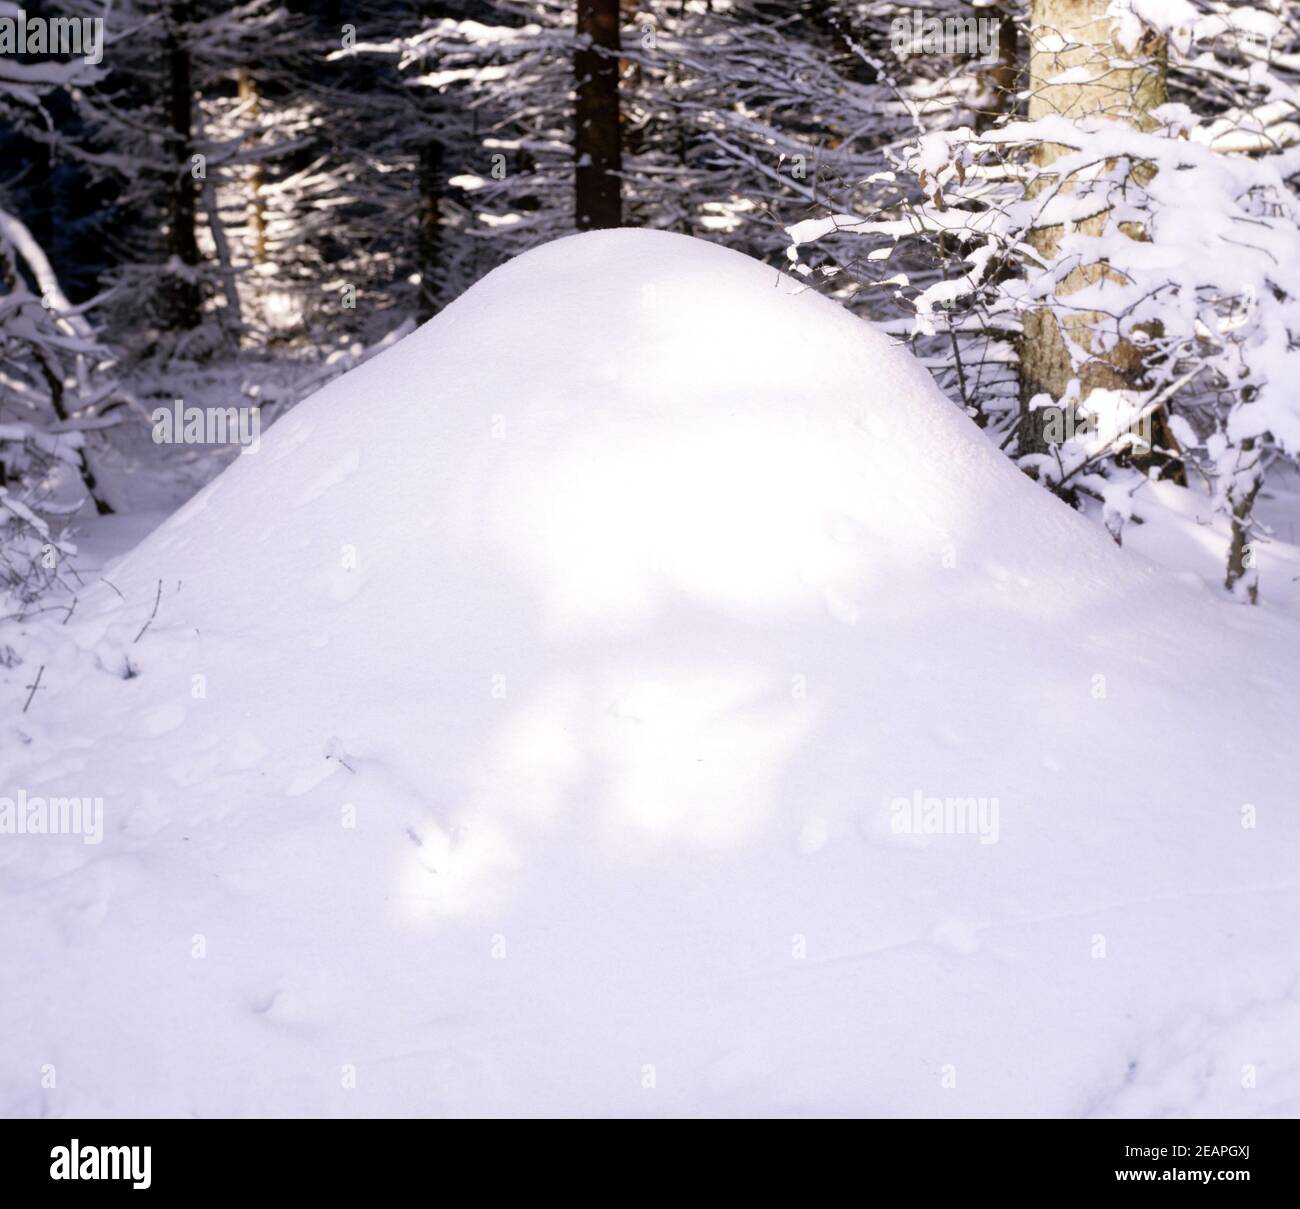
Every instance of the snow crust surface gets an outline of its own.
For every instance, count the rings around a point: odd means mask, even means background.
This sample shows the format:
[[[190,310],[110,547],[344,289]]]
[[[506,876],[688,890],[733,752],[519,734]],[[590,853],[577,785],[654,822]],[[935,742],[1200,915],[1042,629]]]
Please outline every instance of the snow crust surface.
[[[661,233],[615,230],[561,240],[510,262],[405,341],[320,391],[121,561],[4,684],[7,702],[44,662],[43,690],[0,734],[0,793],[103,796],[105,838],[0,836],[0,1109],[9,1114],[552,1114],[1260,1115],[1300,1113],[1300,832],[1294,760],[1300,721],[1300,632],[1286,615],[1225,605],[1127,551],[1023,477],[887,338],[785,275],[713,245]],[[900,830],[898,800],[983,800],[984,835]]]

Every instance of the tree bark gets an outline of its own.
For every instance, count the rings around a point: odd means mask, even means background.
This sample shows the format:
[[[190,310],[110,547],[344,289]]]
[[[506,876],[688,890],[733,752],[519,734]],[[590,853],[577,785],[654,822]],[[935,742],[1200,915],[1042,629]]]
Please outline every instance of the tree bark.
[[[444,151],[442,143],[435,138],[431,138],[419,147],[417,173],[418,201],[416,255],[419,284],[417,303],[417,320],[422,323],[433,317],[439,309],[441,266],[440,202],[442,190]]]
[[[265,263],[267,256],[265,206],[262,194],[264,183],[264,171],[261,162],[253,162],[248,169],[248,182],[249,196],[246,211],[250,237],[250,257],[253,264],[258,265]],[[248,68],[240,68],[238,76],[238,96],[243,108],[243,118],[254,129],[260,119],[261,109],[260,96],[256,82]],[[245,148],[251,151],[254,147],[254,136],[251,132],[244,142]]]
[[[1238,470],[1229,493],[1231,536],[1225,581],[1225,587],[1230,591],[1237,591],[1237,585],[1243,581],[1247,600],[1252,605],[1258,603],[1258,583],[1248,556],[1250,531],[1253,521],[1252,515],[1254,502],[1263,482],[1258,469],[1260,457],[1254,438],[1246,438],[1241,443],[1237,459],[1238,469],[1245,460],[1246,484],[1239,486],[1236,481]]]
[[[1031,0],[1029,120],[1057,114],[1073,119],[1098,116],[1143,127],[1149,124],[1151,111],[1166,100],[1164,45],[1156,41],[1129,55],[1113,42],[1107,0]],[[1020,348],[1022,453],[1044,451],[1046,412],[1028,410],[1029,400],[1042,393],[1060,401],[1073,377],[1079,378],[1082,398],[1094,389],[1135,389],[1143,370],[1140,350],[1125,339],[1103,350],[1095,331],[1105,317],[1101,312],[1080,311],[1062,319],[1047,308],[1026,315]],[[1065,277],[1056,291],[1059,300],[1100,281],[1123,279],[1100,263],[1077,268]],[[1066,230],[1060,225],[1036,228],[1030,241],[1046,259],[1056,255]],[[1075,232],[1099,235],[1109,223],[1110,211],[1104,210],[1075,224]],[[1041,143],[1034,154],[1039,169],[1048,169],[1065,148]],[[1080,347],[1086,353],[1083,365],[1074,365],[1069,345]],[[1031,195],[1054,185],[1054,178],[1040,179]],[[1144,238],[1140,229],[1124,229],[1133,238]],[[1053,82],[1064,72],[1073,75],[1069,82]],[[1059,186],[1068,192],[1073,187],[1067,180]]]
[[[578,45],[574,55],[575,91],[575,225],[579,231],[617,227],[622,224],[621,187],[622,150],[619,105],[619,0],[577,0],[577,29]]]
[[[994,126],[1000,118],[1015,111],[1017,76],[1020,69],[1019,30],[1015,15],[1015,8],[1011,0],[1003,0],[994,6],[975,8],[976,19],[995,19],[999,22],[998,33],[998,53],[996,62],[982,74],[981,83],[986,96],[975,116],[975,130],[982,133]]]
[[[200,261],[197,237],[197,201],[192,168],[192,62],[187,38],[192,20],[191,4],[186,0],[172,0],[165,11],[164,56],[164,74],[168,129],[168,247],[169,253],[190,270],[196,269]],[[197,279],[175,276],[170,283],[172,327],[189,331],[198,326],[201,318],[201,294]]]
[[[227,338],[236,349],[240,346],[243,330],[242,308],[239,298],[237,276],[229,243],[220,214],[216,189],[212,179],[207,178],[201,191],[209,230],[222,280],[222,289],[227,304],[220,314],[220,321]]]

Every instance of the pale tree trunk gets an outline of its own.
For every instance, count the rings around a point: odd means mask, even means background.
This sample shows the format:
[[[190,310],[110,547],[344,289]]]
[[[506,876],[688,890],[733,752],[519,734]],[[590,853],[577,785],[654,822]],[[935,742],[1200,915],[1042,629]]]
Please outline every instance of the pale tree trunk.
[[[1253,504],[1262,485],[1260,469],[1260,455],[1254,438],[1245,438],[1241,443],[1227,495],[1230,508],[1231,536],[1224,587],[1231,591],[1244,590],[1246,600],[1251,604],[1258,603],[1258,580],[1250,545]]]
[[[220,314],[219,320],[227,338],[237,348],[241,340],[243,329],[242,311],[232,253],[219,210],[217,192],[210,173],[205,180],[201,193],[208,220],[208,226],[222,279],[222,288],[226,303]]]
[[[246,211],[249,230],[250,258],[254,265],[265,264],[267,252],[265,206],[262,194],[264,183],[264,170],[260,162],[253,162],[248,169],[248,189],[249,193]],[[238,75],[238,95],[244,119],[254,130],[260,120],[261,110],[260,96],[256,82],[247,68],[240,68]],[[256,137],[251,130],[244,142],[245,148],[251,151]]]
[[[1165,47],[1156,39],[1134,52],[1124,52],[1113,40],[1107,0],[1032,0],[1030,10],[1028,118],[1032,120],[1056,114],[1072,119],[1099,116],[1145,128],[1151,123],[1151,111],[1166,100]],[[1142,368],[1141,352],[1126,339],[1103,351],[1094,331],[1105,318],[1100,312],[1078,312],[1061,318],[1046,308],[1026,315],[1021,343],[1021,452],[1041,452],[1046,448],[1044,411],[1029,412],[1028,402],[1039,393],[1061,400],[1071,379],[1078,377],[1083,398],[1093,389],[1132,390],[1139,384]],[[1102,280],[1123,280],[1103,265],[1095,264],[1076,269],[1062,280],[1056,295],[1059,300]],[[1065,230],[1060,225],[1037,228],[1030,241],[1046,259],[1058,252]],[[1098,236],[1108,225],[1110,213],[1104,209],[1073,227],[1079,233]],[[1043,143],[1035,151],[1035,164],[1046,170],[1067,149]],[[1066,338],[1085,352],[1083,365],[1074,365]],[[1037,182],[1030,195],[1040,194],[1056,185],[1054,177]],[[1144,238],[1141,228],[1123,228],[1131,238]],[[1053,82],[1063,73],[1072,73],[1072,82]],[[1071,190],[1068,180],[1061,188]]]

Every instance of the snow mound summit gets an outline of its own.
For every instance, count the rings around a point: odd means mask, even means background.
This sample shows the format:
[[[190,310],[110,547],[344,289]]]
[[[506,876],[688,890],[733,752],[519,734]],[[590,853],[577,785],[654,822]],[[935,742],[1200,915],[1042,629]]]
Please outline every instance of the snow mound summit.
[[[430,624],[453,578],[458,601],[480,583],[487,597],[518,596],[524,577],[545,626],[635,628],[673,602],[769,616],[779,610],[818,611],[850,624],[907,580],[996,554],[1024,572],[1057,569],[1064,548],[1075,563],[1080,549],[1118,575],[1104,539],[1022,478],[939,392],[910,354],[793,279],[721,247],[665,233],[618,229],[558,241],[500,268],[411,338],[321,392],[268,433],[264,452],[246,457],[145,544],[124,573],[150,583],[162,564],[219,590],[226,624],[239,612],[268,619],[287,594],[313,612],[355,598],[358,618],[381,601],[392,626],[392,595],[406,595],[420,627]],[[339,568],[333,553],[355,546],[355,567]]]
[[[30,794],[103,796],[103,844],[9,836],[0,868],[0,940],[11,988],[0,1002],[0,1109],[43,1115],[856,1113],[894,1115],[1252,1115],[1300,1106],[1298,819],[1289,794],[1300,672],[1295,631],[1260,609],[1249,619],[1159,575],[1017,473],[902,349],[789,277],[716,246],[668,234],[614,230],[556,242],[498,269],[427,326],[301,405],[114,569],[44,652],[41,699],[2,739],[9,780]],[[36,1086],[43,1063],[57,1064],[58,1089]]]

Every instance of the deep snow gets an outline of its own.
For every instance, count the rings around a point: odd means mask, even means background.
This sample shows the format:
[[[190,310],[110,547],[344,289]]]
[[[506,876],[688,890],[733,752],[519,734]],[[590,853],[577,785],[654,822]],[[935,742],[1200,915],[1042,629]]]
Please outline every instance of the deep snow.
[[[1300,726],[1300,628],[1287,613],[1225,604],[1199,583],[1154,567],[1030,483],[943,397],[908,353],[792,279],[717,246],[661,233],[618,230],[560,240],[499,268],[434,321],[300,405],[82,597],[71,620],[8,637],[25,661],[3,675],[0,793],[103,796],[106,838],[0,836],[0,1110],[10,1114],[772,1113],[1254,1115],[1300,1112],[1300,832],[1294,749]],[[996,843],[971,834],[896,834],[890,802],[915,797],[996,799]],[[37,666],[44,686],[19,714]]]

